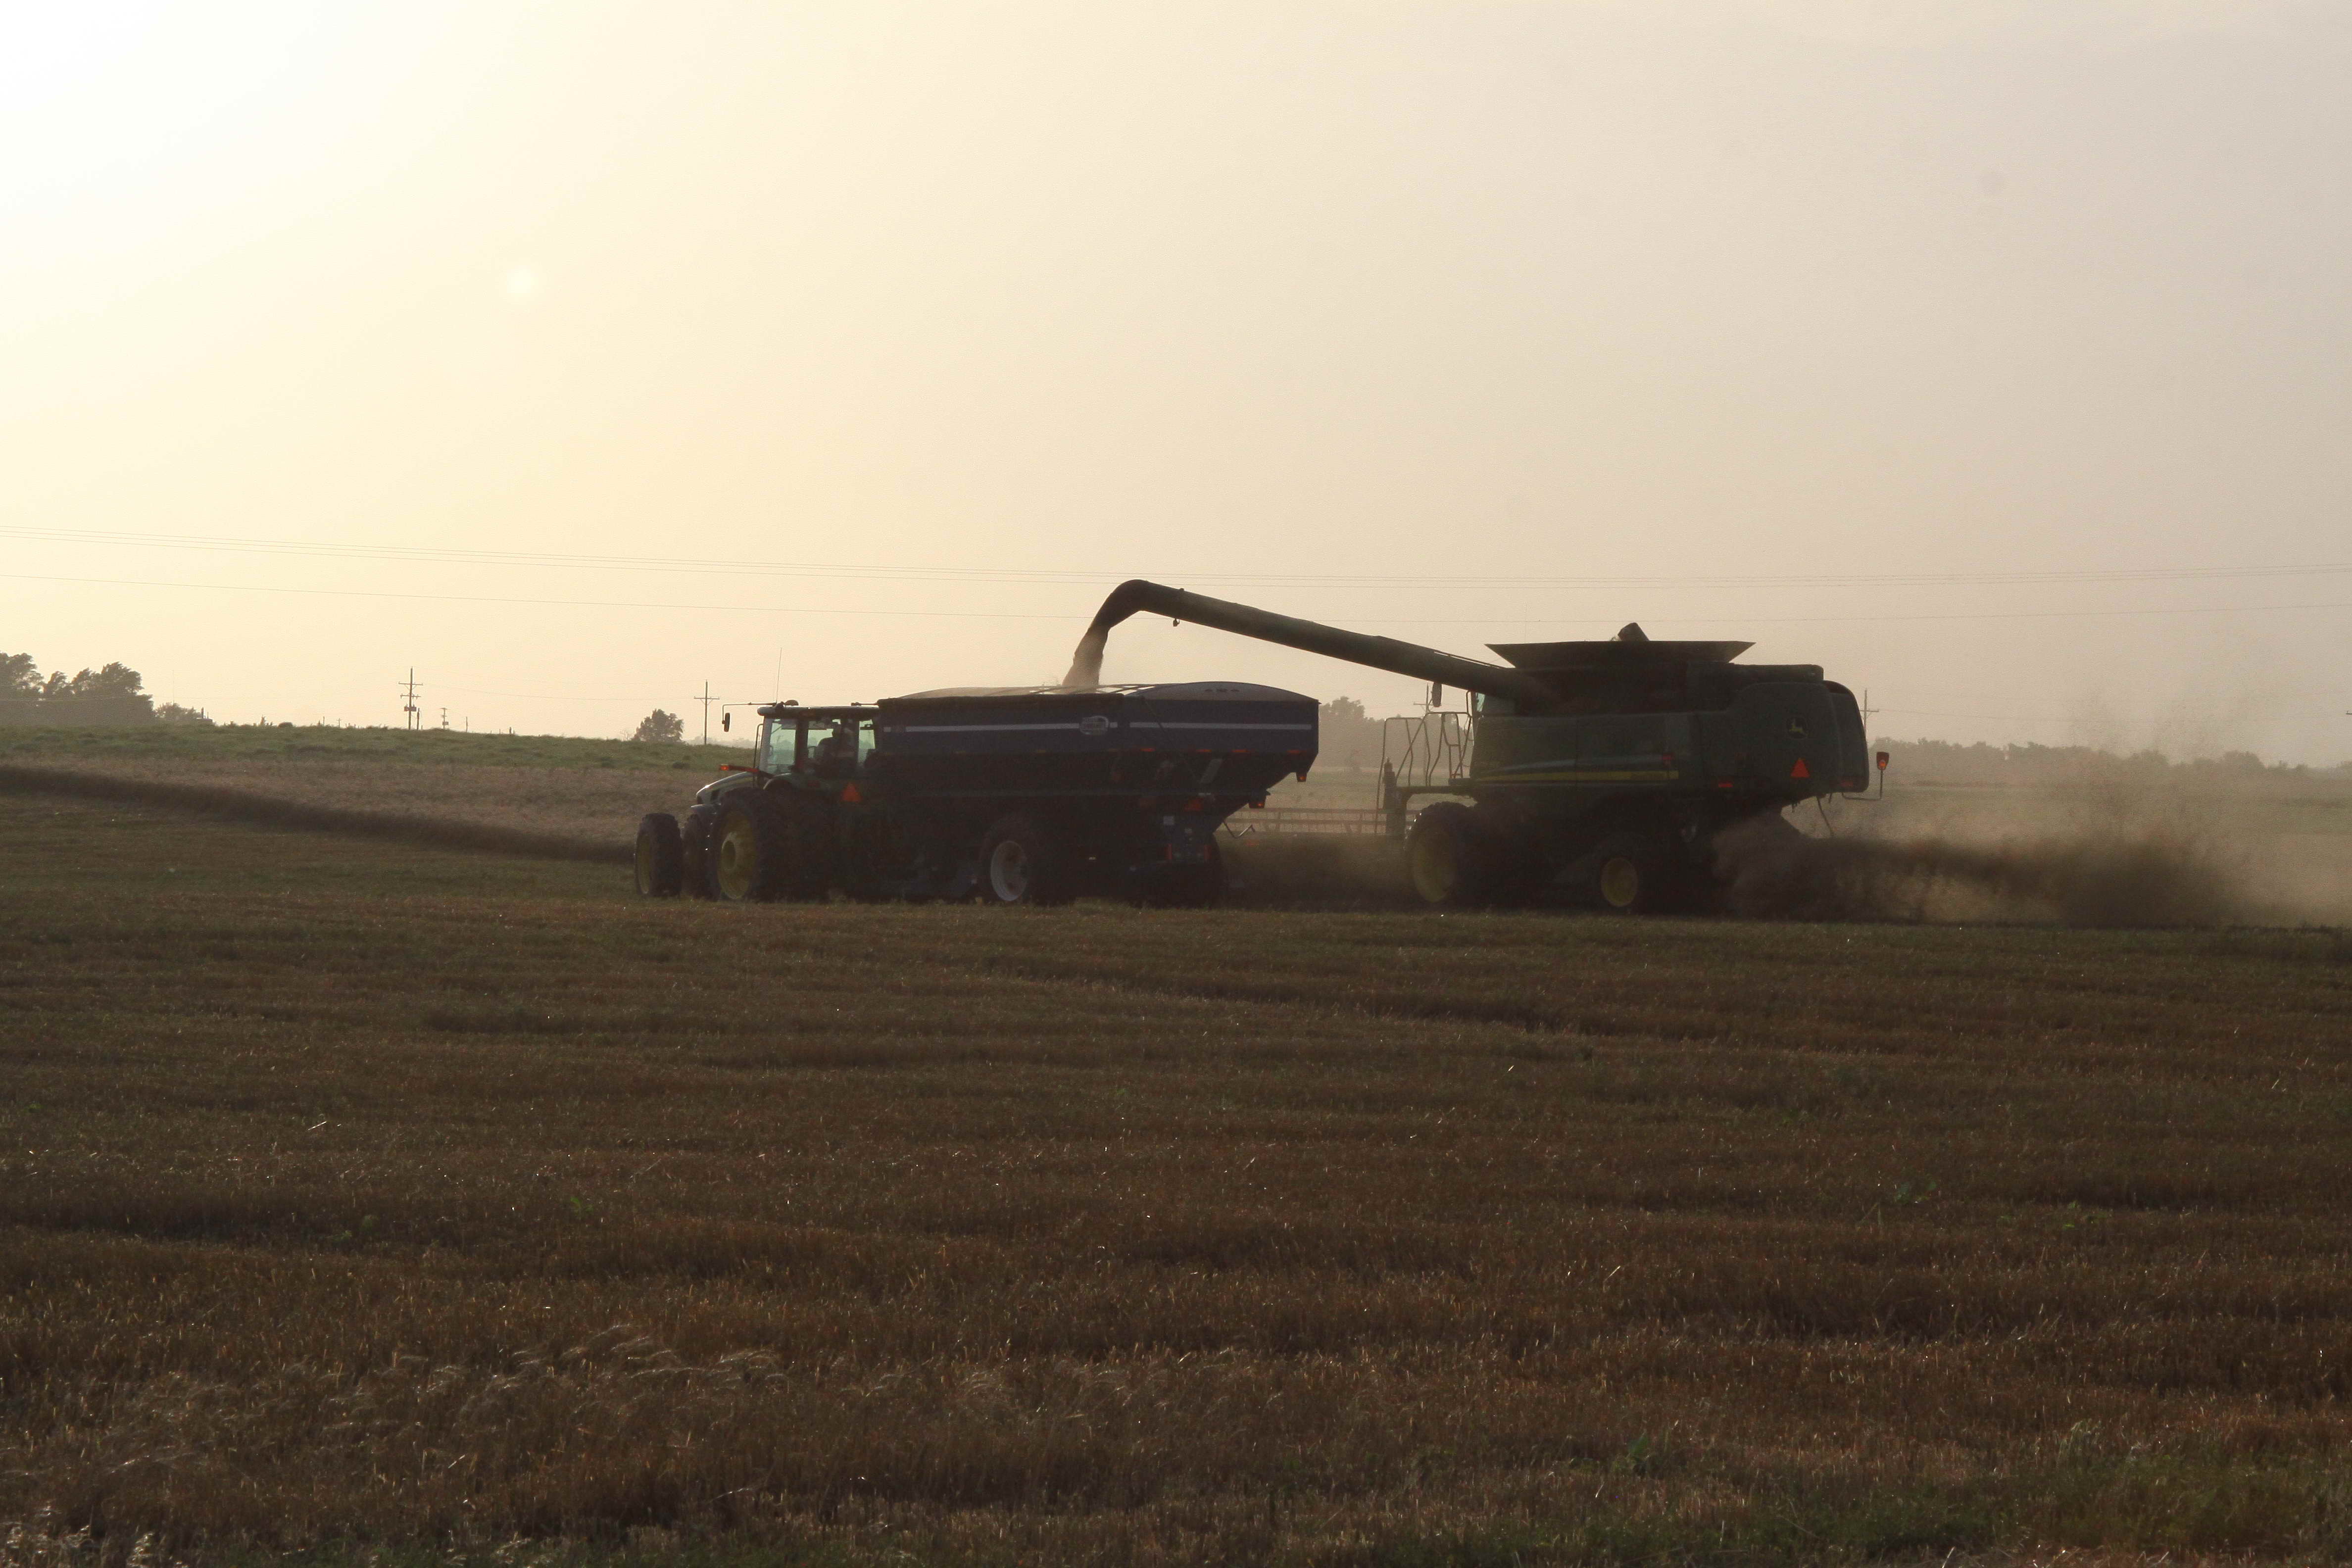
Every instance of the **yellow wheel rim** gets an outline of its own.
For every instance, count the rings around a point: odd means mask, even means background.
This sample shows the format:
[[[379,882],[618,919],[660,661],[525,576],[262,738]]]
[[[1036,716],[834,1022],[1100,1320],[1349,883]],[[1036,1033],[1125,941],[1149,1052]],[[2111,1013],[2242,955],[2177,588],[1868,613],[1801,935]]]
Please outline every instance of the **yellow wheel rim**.
[[[740,816],[730,818],[721,836],[717,851],[716,880],[722,896],[732,900],[750,898],[757,874],[757,847],[750,822]]]
[[[1604,901],[1612,908],[1622,910],[1630,909],[1639,898],[1641,888],[1641,874],[1637,864],[1628,857],[1613,857],[1602,867],[1600,877],[1600,889]]]

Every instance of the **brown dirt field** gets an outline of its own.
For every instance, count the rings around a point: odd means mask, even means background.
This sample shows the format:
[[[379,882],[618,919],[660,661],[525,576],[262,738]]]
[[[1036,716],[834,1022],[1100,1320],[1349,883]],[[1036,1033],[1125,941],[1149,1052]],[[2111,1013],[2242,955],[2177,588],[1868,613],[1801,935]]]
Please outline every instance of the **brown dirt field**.
[[[385,1552],[536,1561],[1688,1563],[2341,1560],[2350,1553],[2352,942],[2332,931],[2101,932],[1409,914],[763,907],[633,901],[614,868],[454,856],[100,805],[9,803],[0,820],[0,1514],[118,1561],[142,1531],[189,1562],[298,1548],[351,1562]]]

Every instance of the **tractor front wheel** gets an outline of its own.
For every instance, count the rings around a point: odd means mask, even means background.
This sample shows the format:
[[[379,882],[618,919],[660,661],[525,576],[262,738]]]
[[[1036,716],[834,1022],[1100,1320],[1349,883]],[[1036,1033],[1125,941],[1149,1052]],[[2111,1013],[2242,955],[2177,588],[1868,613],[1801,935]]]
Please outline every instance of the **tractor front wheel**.
[[[637,893],[648,897],[673,897],[680,893],[684,881],[684,856],[679,826],[675,816],[667,813],[651,813],[641,818],[635,843],[635,879]]]

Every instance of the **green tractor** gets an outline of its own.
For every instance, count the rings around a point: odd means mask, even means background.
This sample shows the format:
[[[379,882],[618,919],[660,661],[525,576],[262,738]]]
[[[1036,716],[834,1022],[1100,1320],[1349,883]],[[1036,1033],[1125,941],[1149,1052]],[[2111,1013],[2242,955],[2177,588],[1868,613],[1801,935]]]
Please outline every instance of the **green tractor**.
[[[1213,904],[1224,889],[1216,830],[1234,810],[1265,804],[1268,788],[1285,776],[1305,777],[1317,754],[1318,704],[1304,695],[1234,682],[937,690],[843,708],[768,704],[752,761],[701,789],[684,817],[651,813],[639,825],[635,853],[637,889],[650,897],[684,893],[729,901],[821,900],[838,891],[858,900],[976,899],[997,904],[1055,904],[1086,895],[1121,897],[1157,906]]]

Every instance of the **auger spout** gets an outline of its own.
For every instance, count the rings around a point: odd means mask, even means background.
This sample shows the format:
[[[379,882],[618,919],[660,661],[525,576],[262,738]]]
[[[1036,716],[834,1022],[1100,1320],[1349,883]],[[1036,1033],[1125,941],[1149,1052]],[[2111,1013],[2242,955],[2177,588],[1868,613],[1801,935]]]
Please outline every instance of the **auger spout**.
[[[1528,713],[1550,710],[1558,696],[1549,684],[1524,672],[1389,638],[1348,631],[1141,580],[1119,584],[1105,600],[1078,644],[1064,686],[1098,686],[1107,637],[1112,627],[1137,613],[1151,613],[1356,664],[1513,700]]]

